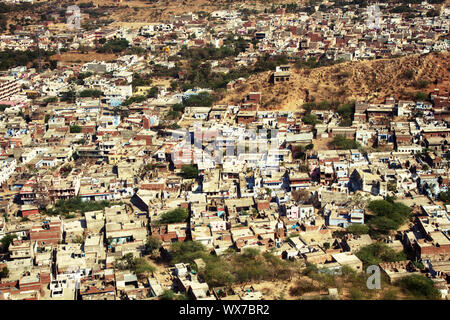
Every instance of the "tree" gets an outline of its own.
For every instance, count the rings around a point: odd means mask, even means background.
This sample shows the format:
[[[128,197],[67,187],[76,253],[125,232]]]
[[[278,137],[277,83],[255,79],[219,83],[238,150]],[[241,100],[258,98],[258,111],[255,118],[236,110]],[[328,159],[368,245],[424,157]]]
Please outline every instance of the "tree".
[[[302,119],[302,120],[305,124],[309,124],[314,125],[320,122],[318,120],[316,115],[310,113],[310,114],[305,115]]]
[[[195,241],[186,241],[184,242],[176,242],[172,243],[170,250],[170,260],[172,264],[181,263],[179,262],[186,263],[193,263],[194,260],[198,258],[204,258],[209,255],[206,249],[202,243]]]
[[[100,53],[118,53],[124,51],[129,46],[129,42],[125,39],[113,39],[106,41],[97,51]],[[102,40],[100,38],[99,42]]]
[[[149,273],[153,273],[152,274],[156,271],[156,267],[148,262],[145,258],[135,258],[133,262],[133,266],[132,271],[136,273],[134,274],[148,276]]]
[[[103,92],[99,90],[88,89],[81,91],[79,95],[81,96],[79,97],[92,97],[96,98],[100,97],[103,93]]]
[[[183,165],[181,169],[182,174],[183,178],[188,179],[194,179],[198,177],[199,173],[198,169],[196,166],[192,165]]]
[[[450,190],[446,192],[441,192],[439,195],[439,199],[444,202],[450,202]]]
[[[388,191],[396,192],[397,190],[397,184],[395,182],[391,181],[390,180],[387,184],[387,187]]]
[[[381,231],[386,232],[398,229],[409,217],[411,212],[410,208],[398,202],[392,202],[384,200],[376,200],[369,203],[368,208],[377,215],[369,220],[369,225]]]
[[[396,283],[402,290],[411,295],[415,298],[420,299],[426,299],[435,300],[440,299],[440,294],[438,290],[434,287],[434,283],[431,279],[424,277],[426,276],[415,274],[417,275],[412,275],[404,277],[396,282]]]
[[[160,223],[165,224],[183,222],[188,218],[188,213],[185,209],[181,208],[177,208],[177,209],[172,210],[162,214],[161,218],[159,221]]]
[[[82,127],[77,125],[72,125],[74,126],[70,126],[70,133],[81,133],[82,131]]]
[[[158,238],[154,236],[150,236],[147,241],[145,245],[145,247],[148,252],[153,252],[151,251],[157,250],[161,247],[162,241]]]
[[[147,95],[148,98],[156,98],[158,95],[158,87],[154,86],[155,87],[152,87],[149,91]]]
[[[211,287],[226,286],[230,286],[235,282],[235,277],[228,271],[223,268],[223,267],[219,260],[218,263],[211,264],[207,264],[205,270],[201,272],[205,280]]]
[[[163,293],[160,297],[161,300],[174,300],[175,298],[175,294],[172,290],[166,289],[163,292]]]
[[[362,261],[365,266],[373,265],[377,265],[382,262],[391,262],[402,261],[406,260],[406,256],[404,252],[397,253],[396,251],[389,247],[385,243],[378,242],[367,246],[363,247],[357,252],[356,251],[356,256]]]
[[[184,98],[183,101],[183,105],[190,107],[192,106],[201,107],[208,107],[212,106],[213,103],[213,99],[208,92],[201,92],[201,93],[189,96],[188,98]]]
[[[9,273],[9,269],[5,266],[6,267],[3,267],[1,272],[0,273],[0,279],[6,278],[8,277],[10,272]]]
[[[351,225],[347,226],[346,231],[349,233],[355,234],[357,235],[366,234],[369,232],[369,228],[367,225],[359,224],[349,224]]]
[[[0,242],[2,245],[3,250],[6,252],[8,251],[10,245],[17,236],[16,234],[10,234],[6,235],[2,238],[1,238]]]
[[[363,209],[365,210],[369,203],[370,198],[368,195],[360,193],[357,193],[351,197],[350,200],[350,204],[355,207],[359,209]]]

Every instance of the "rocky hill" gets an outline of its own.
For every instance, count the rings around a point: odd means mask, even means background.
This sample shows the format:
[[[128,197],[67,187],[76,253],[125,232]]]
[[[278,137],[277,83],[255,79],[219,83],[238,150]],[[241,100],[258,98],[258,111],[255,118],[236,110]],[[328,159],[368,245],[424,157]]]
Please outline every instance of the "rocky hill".
[[[298,69],[292,68],[291,82],[279,84],[273,84],[269,82],[272,72],[266,72],[253,75],[244,84],[227,94],[221,103],[235,103],[244,98],[247,93],[253,91],[262,91],[262,104],[265,108],[297,111],[304,103],[312,101],[347,101],[354,100],[359,101],[366,100],[372,102],[382,102],[386,97],[405,98],[412,98],[419,92],[428,92],[436,87],[446,90],[450,89],[450,52],[414,55],[397,58],[347,62],[325,67],[313,69]]]

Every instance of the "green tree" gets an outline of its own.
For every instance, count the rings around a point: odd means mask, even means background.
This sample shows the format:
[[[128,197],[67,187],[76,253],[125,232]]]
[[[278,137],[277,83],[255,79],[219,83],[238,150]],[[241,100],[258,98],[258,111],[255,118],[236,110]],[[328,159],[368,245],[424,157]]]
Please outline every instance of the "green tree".
[[[346,230],[349,234],[350,233],[358,235],[365,234],[369,233],[369,228],[367,225],[359,224],[351,224],[347,226]]]
[[[103,92],[99,90],[87,89],[82,91],[79,94],[80,97],[92,97],[96,98],[100,97],[103,93]]]
[[[148,98],[156,98],[158,95],[158,87],[154,86],[155,87],[152,87],[149,91],[147,95]]]
[[[184,242],[176,242],[172,243],[170,250],[170,256],[172,264],[181,263],[193,263],[195,259],[200,258],[204,258],[208,256],[206,249],[202,243],[195,241],[186,241]]]
[[[5,266],[6,267],[3,267],[1,272],[0,273],[0,279],[3,279],[8,277],[10,272],[9,273],[9,269]]]
[[[134,274],[148,276],[149,273],[153,273],[152,274],[156,271],[156,267],[148,262],[145,258],[136,258],[133,262],[133,266],[132,271],[136,273]]]
[[[162,241],[158,238],[154,236],[150,236],[147,240],[145,247],[147,251],[151,252],[155,250],[157,250],[161,247]]]
[[[302,119],[302,121],[306,124],[314,125],[320,122],[319,120],[318,122],[317,116],[313,114],[309,113],[310,114],[306,114]]]
[[[182,174],[183,178],[188,179],[194,179],[198,177],[199,173],[198,168],[194,165],[183,165],[181,169]]]
[[[432,280],[422,275],[411,275],[401,279],[396,282],[396,285],[400,287],[403,291],[415,298],[418,299],[436,300],[440,299],[440,295],[439,291],[435,288]]]
[[[8,251],[10,245],[17,236],[16,234],[7,234],[9,235],[5,235],[0,241],[0,242],[2,245],[3,250],[6,252]]]
[[[77,125],[72,125],[74,126],[70,126],[70,133],[81,133],[82,131],[82,127]]]
[[[357,141],[350,139],[345,138],[343,135],[336,135],[333,139],[331,143],[336,149],[342,149],[346,150],[351,149],[356,149],[360,147],[360,145]]]
[[[397,202],[391,202],[384,200],[376,200],[369,203],[368,208],[376,214],[376,216],[371,218],[369,221],[370,226],[379,230],[385,232],[398,229],[410,217],[411,209],[401,203]]]
[[[165,224],[182,222],[186,221],[188,217],[188,213],[185,209],[181,208],[177,208],[177,209],[172,210],[162,214],[161,218],[159,221],[160,223]]]
[[[397,184],[395,182],[391,181],[390,180],[387,184],[387,187],[388,191],[396,192],[397,190]]]
[[[406,256],[404,252],[399,253],[394,250],[383,243],[378,242],[361,248],[355,255],[363,262],[364,266],[377,265],[382,262],[391,262],[402,261],[406,260]]]
[[[175,298],[175,294],[172,290],[166,289],[163,292],[163,293],[160,297],[161,300],[174,300]]]

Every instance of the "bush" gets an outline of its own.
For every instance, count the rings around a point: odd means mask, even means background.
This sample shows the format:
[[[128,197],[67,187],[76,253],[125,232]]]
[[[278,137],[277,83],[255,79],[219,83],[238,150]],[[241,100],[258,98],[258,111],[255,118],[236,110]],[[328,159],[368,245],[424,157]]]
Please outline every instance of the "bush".
[[[176,242],[171,245],[170,252],[170,260],[172,264],[183,263],[193,263],[194,260],[198,258],[202,258],[208,255],[206,249],[201,242],[193,241],[186,241],[184,242]]]
[[[171,262],[172,264],[183,262],[193,264],[195,259],[202,258],[206,265],[205,269],[199,270],[199,275],[208,282],[211,286],[229,286],[234,283],[245,283],[262,280],[272,280],[276,279],[285,280],[290,280],[292,274],[295,270],[294,263],[282,260],[270,253],[261,254],[258,249],[245,249],[242,253],[230,252],[223,256],[211,255],[201,243],[193,241],[173,243],[170,250]]]
[[[132,104],[133,103],[140,103],[146,100],[147,98],[144,96],[140,95],[138,96],[133,96],[128,98],[122,102],[123,107],[124,106],[128,106]]]
[[[352,120],[355,108],[355,104],[353,103],[345,103],[347,104],[340,105],[337,110],[337,112],[341,117],[342,119],[340,123],[340,126],[349,126],[352,124]]]
[[[413,297],[417,299],[425,300],[435,300],[440,299],[440,295],[439,291],[435,288],[432,280],[425,277],[421,275],[411,275],[398,280],[396,283],[402,290]]]
[[[174,300],[175,298],[175,294],[172,290],[166,289],[163,292],[163,293],[160,297],[161,300]]]
[[[417,92],[415,96],[415,100],[421,101],[425,101],[428,100],[428,94],[427,94],[423,92]]]
[[[158,89],[155,85],[154,87],[152,87],[149,91],[147,95],[148,98],[156,98],[158,95]]]
[[[439,199],[442,201],[447,203],[450,202],[450,190],[446,192],[441,192],[439,195]]]
[[[314,285],[312,281],[305,281],[300,280],[298,281],[297,281],[296,285],[290,288],[289,292],[291,296],[301,296],[305,294],[306,293],[317,291],[321,289],[323,287]]]
[[[428,87],[429,83],[427,80],[418,80],[416,83],[416,87],[420,89],[424,89],[424,88]]]

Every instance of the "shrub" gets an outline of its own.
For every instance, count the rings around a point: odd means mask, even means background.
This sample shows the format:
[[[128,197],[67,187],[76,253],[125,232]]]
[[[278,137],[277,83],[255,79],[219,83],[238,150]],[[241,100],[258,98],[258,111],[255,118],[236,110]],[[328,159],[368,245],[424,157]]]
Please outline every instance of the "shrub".
[[[425,277],[421,275],[411,275],[398,280],[396,283],[403,291],[409,294],[414,298],[423,300],[427,299],[434,300],[440,299],[440,295],[439,291],[435,288],[432,280]]]

